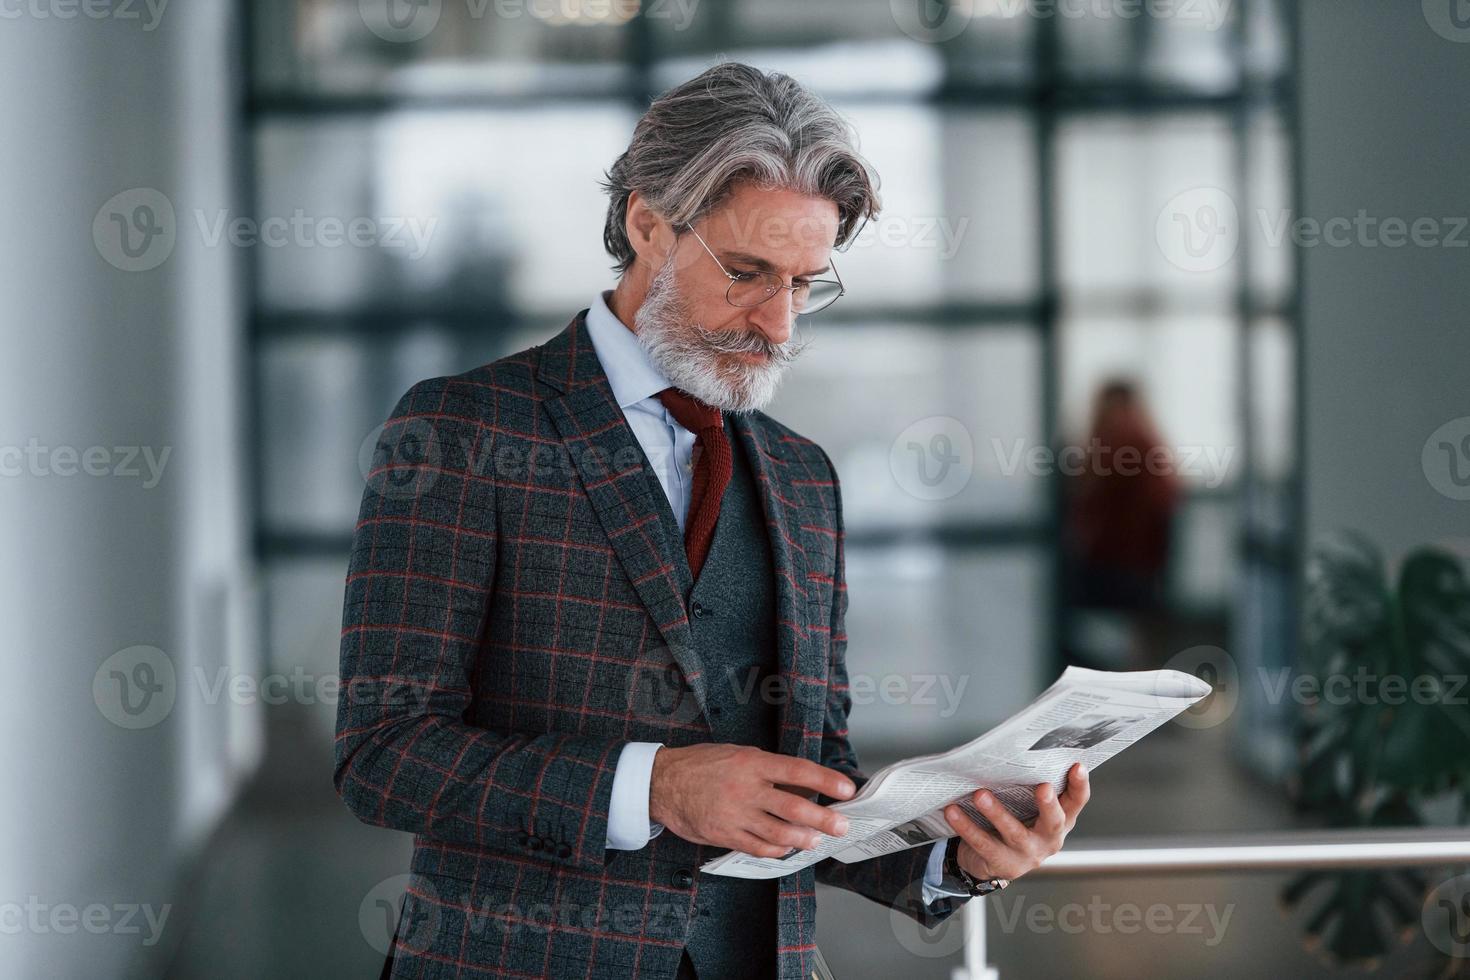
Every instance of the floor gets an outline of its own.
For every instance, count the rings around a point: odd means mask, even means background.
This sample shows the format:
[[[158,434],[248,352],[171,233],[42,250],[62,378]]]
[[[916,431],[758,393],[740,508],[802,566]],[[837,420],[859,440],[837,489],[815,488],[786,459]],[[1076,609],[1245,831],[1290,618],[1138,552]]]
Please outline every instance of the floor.
[[[329,746],[320,717],[284,712],[272,714],[270,748],[264,772],[213,841],[187,914],[186,931],[168,976],[174,980],[377,978],[386,939],[388,910],[400,892],[410,852],[409,836],[360,824],[342,805],[331,787]],[[1205,878],[1128,876],[1105,880],[1026,879],[987,901],[990,962],[1005,980],[1063,977],[1325,977],[1346,975],[1323,964],[1302,942],[1301,913],[1285,913],[1277,898],[1284,876],[1252,874]],[[1087,836],[1136,836],[1164,826],[1223,831],[1287,827],[1292,819],[1273,788],[1252,783],[1229,758],[1228,727],[1195,731],[1170,725],[1097,771],[1094,801],[1068,846],[1082,846]],[[947,978],[962,961],[960,918],[929,933],[865,899],[823,887],[819,895],[819,943],[838,978]],[[1416,929],[1413,941],[1393,957],[1379,976],[1431,975],[1428,945]]]

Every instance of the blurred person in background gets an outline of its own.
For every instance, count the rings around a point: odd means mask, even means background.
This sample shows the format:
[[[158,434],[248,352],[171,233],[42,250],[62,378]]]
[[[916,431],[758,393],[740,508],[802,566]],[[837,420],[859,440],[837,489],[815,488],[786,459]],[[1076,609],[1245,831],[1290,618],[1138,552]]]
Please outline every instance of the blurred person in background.
[[[1080,464],[1068,481],[1065,538],[1071,606],[1078,609],[1107,611],[1126,617],[1132,628],[1131,667],[1143,669],[1160,665],[1167,626],[1167,583],[1174,518],[1181,492],[1170,449],[1164,442],[1134,381],[1117,377],[1103,384],[1095,396],[1089,432],[1085,444],[1069,451]]]

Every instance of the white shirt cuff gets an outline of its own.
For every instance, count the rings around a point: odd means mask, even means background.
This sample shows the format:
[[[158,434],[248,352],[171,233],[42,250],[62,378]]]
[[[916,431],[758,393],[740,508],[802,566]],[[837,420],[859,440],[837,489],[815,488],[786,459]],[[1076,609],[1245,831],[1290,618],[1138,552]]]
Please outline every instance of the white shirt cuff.
[[[615,769],[610,801],[606,845],[608,849],[636,850],[645,846],[649,840],[664,830],[663,825],[649,822],[649,806],[652,768],[655,754],[663,743],[641,742],[629,742],[621,751]]]
[[[931,905],[936,901],[945,897],[954,897],[969,898],[968,893],[949,890],[941,886],[943,875],[943,861],[948,839],[937,841],[930,853],[921,887],[922,898],[926,905]]]

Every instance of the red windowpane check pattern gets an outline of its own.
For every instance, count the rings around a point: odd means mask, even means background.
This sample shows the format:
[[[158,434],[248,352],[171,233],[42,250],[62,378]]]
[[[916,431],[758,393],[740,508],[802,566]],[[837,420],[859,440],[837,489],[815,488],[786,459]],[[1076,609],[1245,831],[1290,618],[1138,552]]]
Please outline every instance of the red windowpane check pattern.
[[[636,852],[605,849],[612,778],[620,750],[632,739],[680,746],[713,740],[704,706],[708,679],[684,609],[683,570],[660,527],[659,486],[606,381],[580,314],[549,342],[460,375],[417,383],[401,398],[385,425],[354,533],[343,614],[334,784],[352,812],[369,823],[414,833],[412,876],[394,943],[394,977],[673,977],[703,879],[696,869],[719,852],[664,833]],[[826,764],[864,782],[848,738],[843,530],[837,477],[821,448],[759,412],[728,417],[731,435],[750,457],[764,505],[777,573],[778,653],[787,701],[781,708],[780,751]],[[815,938],[815,881],[843,886],[933,925],[959,907],[951,899],[923,909],[918,894],[928,847],[851,865],[828,862],[782,878],[778,902],[780,975],[809,977]],[[674,700],[648,696],[648,679],[674,684]]]

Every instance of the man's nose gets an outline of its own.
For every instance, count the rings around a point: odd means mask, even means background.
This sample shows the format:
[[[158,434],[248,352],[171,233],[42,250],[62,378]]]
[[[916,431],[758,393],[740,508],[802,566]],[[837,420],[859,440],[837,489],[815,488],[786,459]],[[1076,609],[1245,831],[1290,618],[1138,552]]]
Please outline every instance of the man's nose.
[[[784,344],[791,336],[794,317],[790,290],[782,289],[774,296],[752,309],[750,319],[753,324],[771,344]]]

